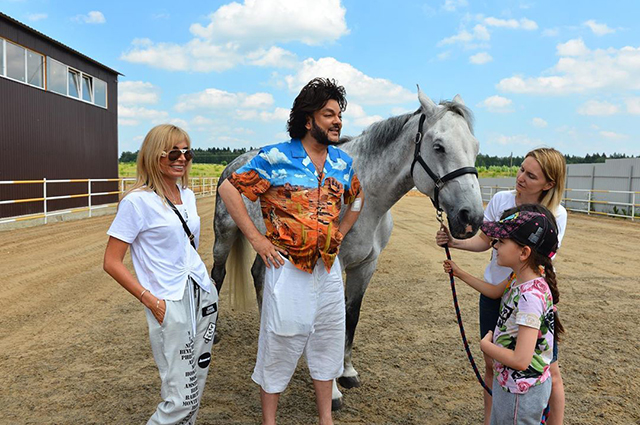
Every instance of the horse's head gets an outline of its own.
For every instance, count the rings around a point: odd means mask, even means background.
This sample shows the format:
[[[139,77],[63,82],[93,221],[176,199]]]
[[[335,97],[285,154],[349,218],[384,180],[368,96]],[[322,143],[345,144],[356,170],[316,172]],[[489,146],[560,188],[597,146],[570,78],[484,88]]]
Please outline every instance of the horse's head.
[[[483,220],[483,207],[479,183],[474,170],[476,157],[479,151],[479,144],[472,131],[472,114],[458,94],[451,102],[441,102],[438,106],[418,89],[418,95],[424,120],[419,152],[414,160],[413,177],[416,188],[429,196],[446,212],[451,233],[455,238],[467,238],[475,234]],[[461,172],[450,175],[457,170]],[[435,181],[442,178],[441,182]]]

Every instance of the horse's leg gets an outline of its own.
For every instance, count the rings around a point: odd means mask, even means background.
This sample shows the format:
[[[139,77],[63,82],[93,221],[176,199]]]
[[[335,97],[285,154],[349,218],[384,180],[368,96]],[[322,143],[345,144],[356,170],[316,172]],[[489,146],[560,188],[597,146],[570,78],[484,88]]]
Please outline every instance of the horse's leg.
[[[345,388],[360,387],[360,381],[357,372],[353,366],[352,359],[352,350],[355,332],[359,319],[361,307],[364,295],[370,280],[376,268],[377,262],[377,257],[352,269],[347,269],[346,274],[346,325],[345,348],[344,371],[338,382]]]
[[[251,273],[253,277],[256,294],[259,310],[261,313],[262,301],[263,290],[265,275],[265,265],[260,255],[256,255],[256,257],[251,269]]]
[[[213,224],[215,237],[213,251],[214,264],[211,272],[211,276],[219,293],[220,293],[226,273],[226,263],[231,249],[237,238],[241,236],[240,231],[228,212],[223,202],[217,197],[215,207],[214,223]]]

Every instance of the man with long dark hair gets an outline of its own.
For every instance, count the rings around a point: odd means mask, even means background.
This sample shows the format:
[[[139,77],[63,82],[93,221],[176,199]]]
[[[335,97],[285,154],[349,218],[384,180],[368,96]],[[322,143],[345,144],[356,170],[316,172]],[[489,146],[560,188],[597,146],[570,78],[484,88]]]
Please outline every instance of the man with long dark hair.
[[[342,113],[346,107],[345,90],[332,80],[317,78],[308,83],[295,99],[288,123],[290,141],[265,147],[248,163],[239,169],[220,185],[218,192],[235,222],[265,263],[266,268],[257,359],[252,379],[261,386],[261,400],[264,424],[274,424],[280,394],[287,387],[302,353],[306,357],[316,394],[320,424],[332,424],[331,411],[332,380],[342,374],[344,351],[345,311],[342,272],[337,256],[341,240],[358,218],[364,197],[352,165],[352,159],[337,147],[342,126]],[[250,219],[240,194],[254,201],[259,199],[267,231],[263,236]],[[340,220],[342,202],[351,205]]]

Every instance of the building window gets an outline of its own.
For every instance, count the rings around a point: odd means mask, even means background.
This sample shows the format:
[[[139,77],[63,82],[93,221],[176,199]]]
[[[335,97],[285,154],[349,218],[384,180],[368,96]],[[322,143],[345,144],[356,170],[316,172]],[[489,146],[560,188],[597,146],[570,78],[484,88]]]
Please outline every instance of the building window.
[[[82,74],[82,99],[88,102],[93,102],[93,78],[85,74]]]
[[[101,106],[105,108],[107,107],[107,86],[106,82],[96,78],[94,78],[94,100],[95,104]]]
[[[49,57],[47,57],[47,72],[48,76],[47,83],[47,89],[60,94],[67,95],[67,66],[61,63],[56,61]]]
[[[81,91],[80,78],[80,73],[72,69],[68,69],[68,95],[79,99]]]
[[[37,53],[28,50],[26,51],[27,59],[27,82],[31,85],[38,86],[36,87],[44,88],[44,57]]]
[[[25,49],[19,46],[9,42],[6,42],[6,61],[7,59],[6,76],[8,77],[22,82],[26,82],[25,75],[26,75],[25,68]]]
[[[4,40],[0,39],[0,75],[5,75],[5,69],[4,56],[5,58],[4,51]]]

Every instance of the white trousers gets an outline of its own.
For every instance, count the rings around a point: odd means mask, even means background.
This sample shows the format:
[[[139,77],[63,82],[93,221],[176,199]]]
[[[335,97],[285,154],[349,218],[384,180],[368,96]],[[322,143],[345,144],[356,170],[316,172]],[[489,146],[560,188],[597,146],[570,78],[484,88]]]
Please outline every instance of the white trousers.
[[[211,360],[211,349],[217,317],[218,297],[214,284],[210,294],[203,290],[189,277],[182,299],[178,301],[166,300],[166,312],[161,326],[149,309],[145,309],[153,355],[159,370],[161,381],[161,396],[163,401],[159,403],[155,412],[146,424],[182,424],[191,425],[195,423]]]
[[[285,264],[279,268],[266,268],[257,359],[252,379],[267,393],[279,393],[285,390],[294,372],[301,354],[305,355],[312,379],[326,381],[339,377],[343,371],[345,332],[345,304],[342,274],[338,258],[334,263],[329,274],[325,269],[324,263],[320,259],[311,274],[297,269],[292,263],[285,259]]]

